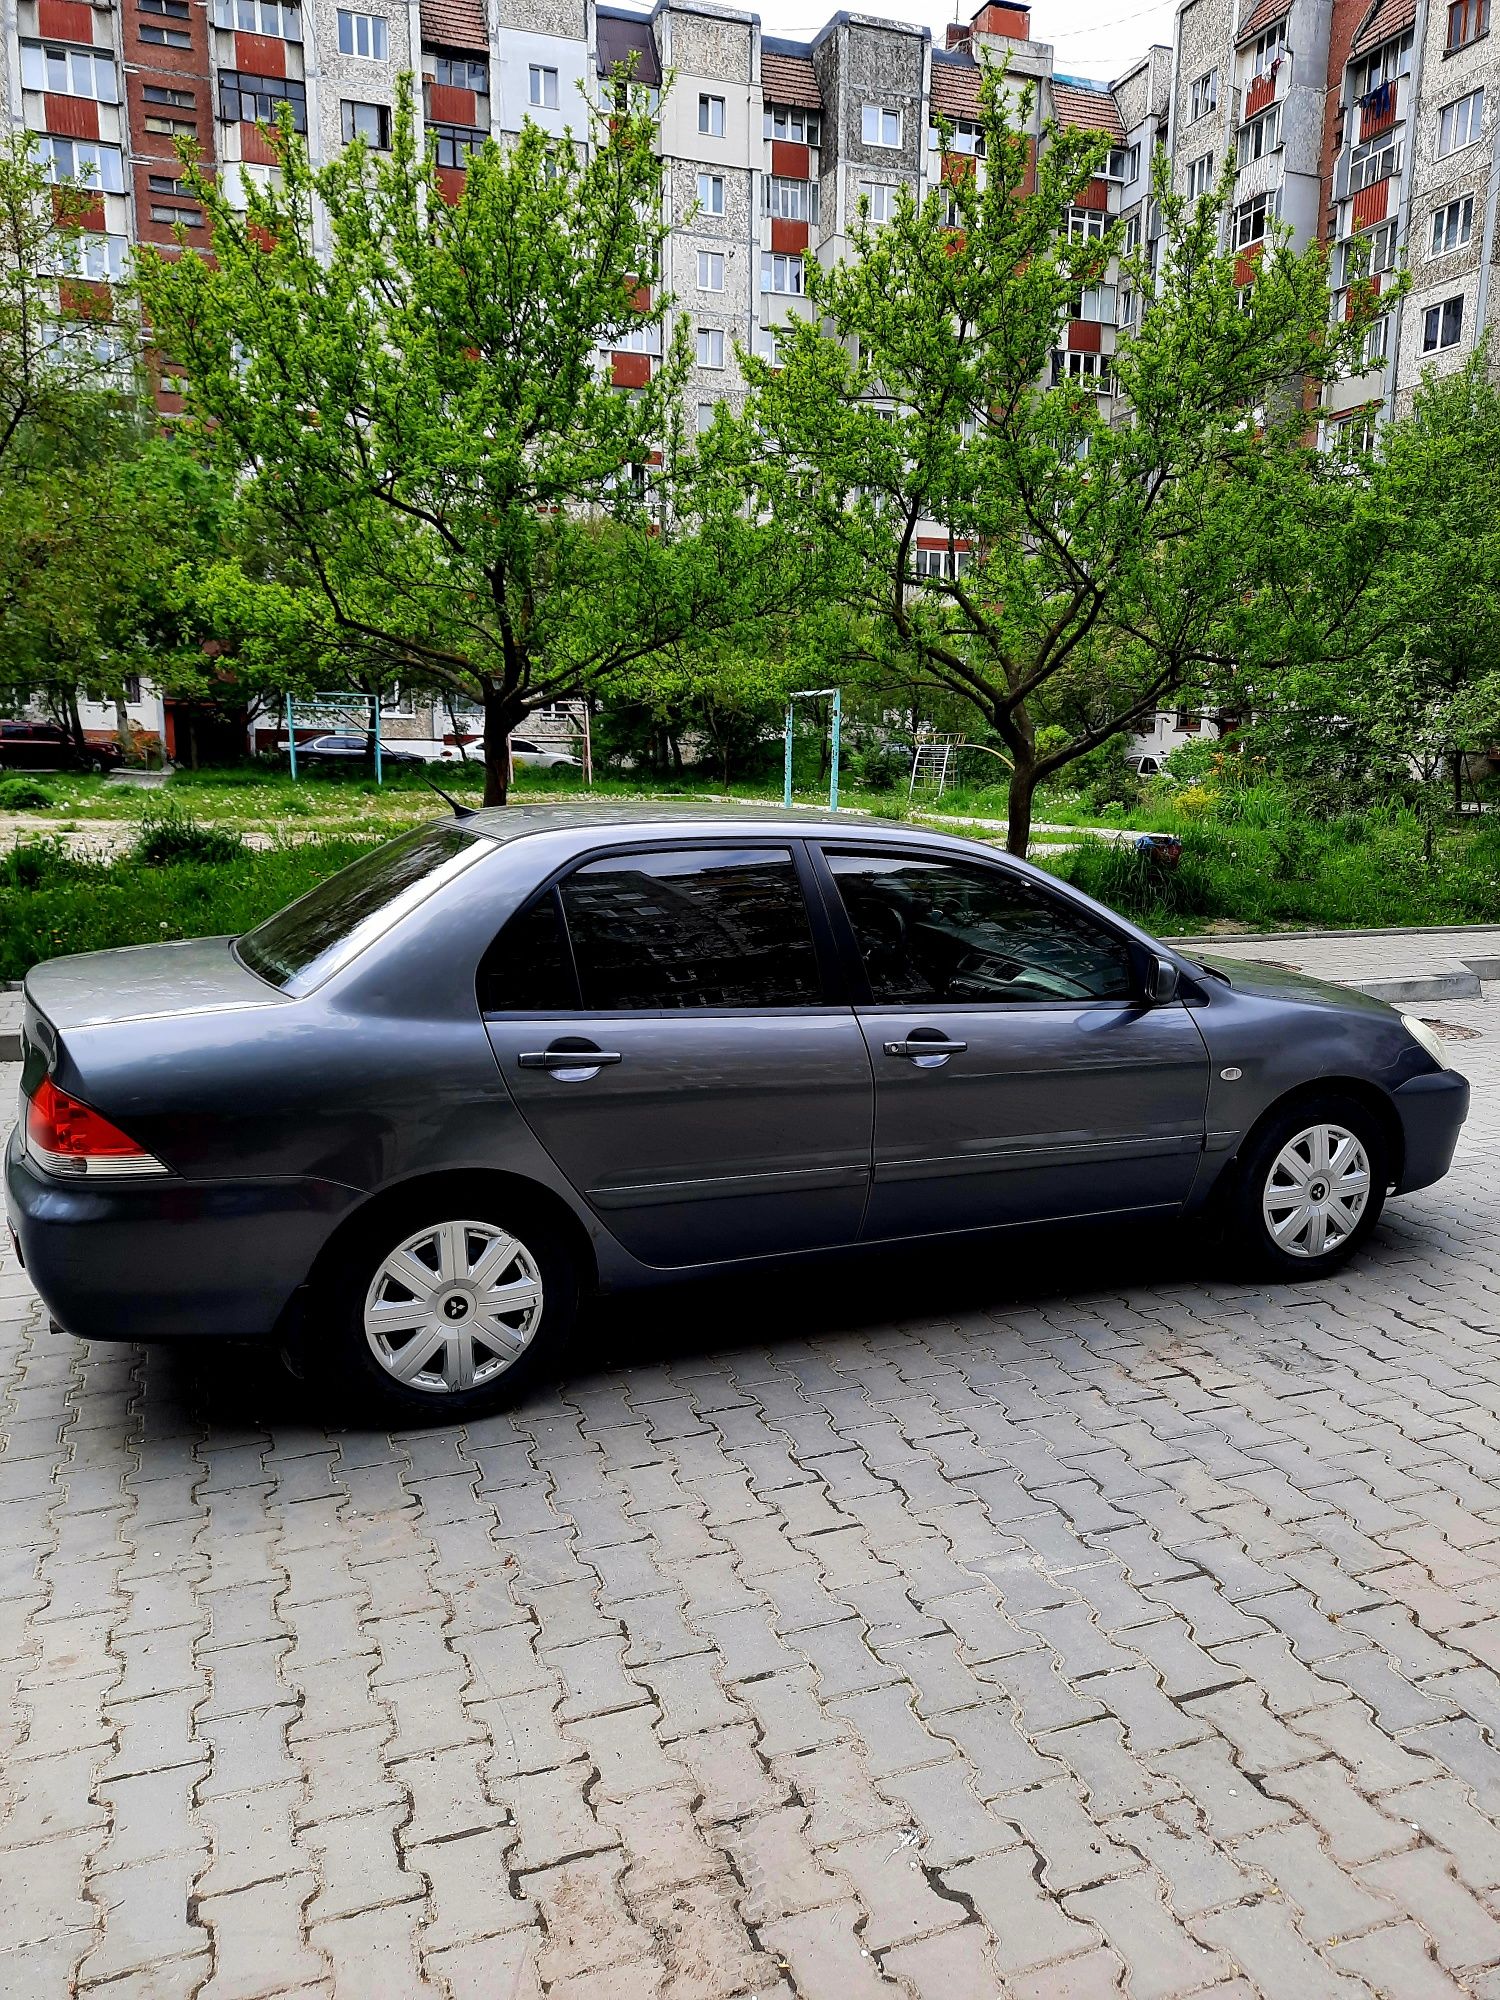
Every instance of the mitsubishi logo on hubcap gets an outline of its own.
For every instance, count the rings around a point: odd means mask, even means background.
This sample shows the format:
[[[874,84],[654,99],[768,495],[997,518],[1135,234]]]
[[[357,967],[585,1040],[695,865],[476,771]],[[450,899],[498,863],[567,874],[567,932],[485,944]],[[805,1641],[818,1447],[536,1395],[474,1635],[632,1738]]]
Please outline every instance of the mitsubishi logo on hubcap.
[[[456,1294],[449,1297],[444,1303],[443,1310],[446,1316],[451,1320],[460,1320],[469,1313],[469,1301],[461,1295]]]
[[[1328,1191],[1327,1184],[1321,1180],[1317,1180],[1310,1185],[1308,1191],[1310,1198],[1315,1201],[1321,1201],[1326,1198]]]

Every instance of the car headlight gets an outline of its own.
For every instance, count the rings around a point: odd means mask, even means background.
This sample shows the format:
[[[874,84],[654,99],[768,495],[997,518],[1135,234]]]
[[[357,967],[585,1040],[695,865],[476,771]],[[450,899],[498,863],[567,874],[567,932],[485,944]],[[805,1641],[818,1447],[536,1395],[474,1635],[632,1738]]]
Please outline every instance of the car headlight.
[[[1448,1065],[1443,1042],[1439,1036],[1427,1023],[1416,1017],[1403,1013],[1401,1019],[1406,1029],[1430,1056],[1439,1068],[1447,1069]]]

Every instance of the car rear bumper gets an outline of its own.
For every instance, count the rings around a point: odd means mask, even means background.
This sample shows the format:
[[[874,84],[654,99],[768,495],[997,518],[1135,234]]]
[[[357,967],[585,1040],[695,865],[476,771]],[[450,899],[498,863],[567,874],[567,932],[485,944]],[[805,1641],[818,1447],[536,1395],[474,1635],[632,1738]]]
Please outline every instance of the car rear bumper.
[[[1446,1175],[1470,1104],[1470,1087],[1466,1078],[1450,1069],[1413,1077],[1394,1091],[1393,1098],[1403,1129],[1403,1165],[1396,1192],[1403,1193],[1428,1186]]]
[[[150,1339],[204,1336],[259,1337],[272,1332],[341,1215],[360,1198],[354,1190],[322,1181],[211,1183],[160,1182],[87,1186],[62,1183],[35,1170],[13,1133],[5,1158],[6,1207],[28,1276],[55,1321],[72,1334],[95,1339]]]

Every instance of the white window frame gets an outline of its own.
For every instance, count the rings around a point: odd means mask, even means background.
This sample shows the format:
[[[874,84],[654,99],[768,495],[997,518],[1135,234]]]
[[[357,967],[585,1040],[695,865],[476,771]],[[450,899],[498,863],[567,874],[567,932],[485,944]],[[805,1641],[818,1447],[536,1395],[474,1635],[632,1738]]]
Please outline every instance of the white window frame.
[[[1081,351],[1069,351],[1065,357],[1064,375],[1069,382],[1086,388],[1096,395],[1113,394],[1112,373],[1108,365],[1109,357],[1100,353]]]
[[[784,176],[767,175],[763,177],[762,196],[763,213],[777,219],[817,224],[819,218],[819,183],[800,180]]]
[[[726,98],[701,92],[698,99],[698,131],[700,135],[723,139],[726,131]]]
[[[302,39],[300,7],[285,0],[215,0],[214,19],[220,28],[258,34],[272,38],[298,41]]]
[[[1240,170],[1278,149],[1281,143],[1281,107],[1279,103],[1242,125],[1238,137],[1237,161]]]
[[[760,289],[762,293],[784,296],[803,296],[805,287],[804,260],[801,253],[785,253],[763,252],[761,258]]]
[[[1244,252],[1266,240],[1276,213],[1274,198],[1267,193],[1242,202],[1230,214],[1230,234],[1231,248],[1237,252]],[[1251,233],[1246,232],[1253,227],[1258,213],[1261,225]]]
[[[1421,353],[1426,355],[1451,351],[1462,345],[1464,318],[1464,298],[1460,293],[1423,310]],[[1442,337],[1451,309],[1457,307],[1452,328],[1452,337],[1447,339]]]
[[[119,103],[118,77],[114,61],[108,52],[46,42],[25,41],[20,46],[23,88],[110,104]]]
[[[725,288],[725,262],[724,253],[700,249],[697,253],[697,288],[701,291],[722,292]]]
[[[699,325],[696,330],[696,346],[697,364],[700,368],[722,370],[725,366],[725,341],[723,328]]]
[[[700,401],[696,404],[695,415],[696,433],[701,436],[707,433],[712,427],[718,406],[716,402]]]
[[[528,103],[530,107],[555,110],[560,107],[560,82],[558,68],[533,62],[528,65]]]
[[[1384,364],[1389,352],[1389,315],[1384,315],[1372,322],[1364,333],[1361,350],[1361,365],[1363,370],[1368,370]]]
[[[896,184],[875,181],[861,180],[859,184],[860,201],[868,203],[866,221],[873,225],[884,224],[891,220],[895,212],[899,189]]]
[[[1189,161],[1187,168],[1187,197],[1191,200],[1198,199],[1212,188],[1214,176],[1214,157],[1211,151]]]
[[[122,149],[117,145],[92,139],[50,134],[34,134],[32,149],[54,183],[64,180],[76,181],[80,186],[97,192],[121,194],[125,189]],[[74,164],[59,168],[58,148],[70,149]]]
[[[1439,108],[1436,158],[1443,159],[1478,142],[1483,132],[1485,101],[1485,91],[1482,85]]]
[[[339,8],[337,12],[337,41],[340,54],[360,59],[383,62],[389,60],[389,23],[383,15]]]
[[[1285,14],[1280,21],[1269,27],[1257,37],[1252,53],[1249,77],[1252,81],[1269,73],[1285,52],[1288,22]]]
[[[768,140],[780,140],[804,144],[815,150],[819,147],[821,134],[820,114],[798,107],[769,104],[765,108],[763,118],[763,135]]]
[[[899,151],[902,145],[903,114],[901,108],[866,101],[862,106],[861,119],[861,139],[863,144],[884,150]]]
[[[1067,237],[1070,242],[1079,242],[1103,239],[1109,226],[1109,216],[1101,211],[1074,207],[1069,209],[1067,216]]]
[[[1215,111],[1218,105],[1218,71],[1215,66],[1201,75],[1191,84],[1189,122],[1193,122]]]
[[[697,177],[697,198],[699,209],[706,214],[721,216],[725,213],[725,181],[722,175],[700,172]]]
[[[1467,246],[1472,240],[1476,198],[1472,192],[1450,201],[1432,213],[1429,256],[1435,258],[1447,255]]]
[[[1354,148],[1350,158],[1348,189],[1351,195],[1381,180],[1393,177],[1401,172],[1403,161],[1403,143],[1400,136],[1383,134]]]

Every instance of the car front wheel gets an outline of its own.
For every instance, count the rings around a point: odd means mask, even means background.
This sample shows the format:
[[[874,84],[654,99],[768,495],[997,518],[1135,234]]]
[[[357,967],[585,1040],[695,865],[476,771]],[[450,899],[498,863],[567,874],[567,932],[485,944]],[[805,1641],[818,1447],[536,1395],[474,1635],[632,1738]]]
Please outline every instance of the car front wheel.
[[[1331,1096],[1303,1100],[1272,1117],[1254,1140],[1239,1166],[1231,1206],[1232,1235],[1240,1249],[1260,1272],[1294,1281],[1314,1278],[1342,1263],[1373,1230],[1383,1207],[1391,1166],[1389,1145],[1377,1119],[1357,1100]]]
[[[323,1311],[315,1311],[307,1330],[305,1361],[329,1390],[354,1389],[357,1400],[391,1419],[461,1420],[488,1412],[512,1400],[542,1367],[555,1366],[577,1315],[578,1273],[560,1234],[544,1217],[520,1210],[505,1213],[461,1196],[402,1215],[392,1208],[349,1249],[321,1288]]]

